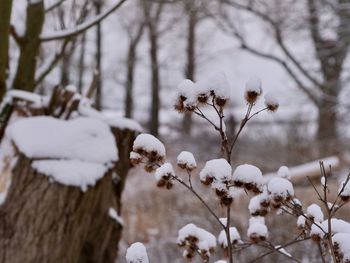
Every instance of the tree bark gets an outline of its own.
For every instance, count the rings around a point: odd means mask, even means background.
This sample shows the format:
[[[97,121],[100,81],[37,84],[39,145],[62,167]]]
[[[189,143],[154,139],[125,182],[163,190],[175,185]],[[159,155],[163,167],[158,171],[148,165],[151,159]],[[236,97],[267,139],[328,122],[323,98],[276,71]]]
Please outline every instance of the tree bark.
[[[118,150],[120,159],[116,169],[109,172],[93,187],[84,193],[78,188],[66,186],[50,182],[49,178],[34,171],[31,167],[31,160],[21,154],[12,174],[11,184],[6,201],[0,208],[0,263],[35,263],[39,262],[56,263],[66,262],[71,263],[84,263],[88,262],[99,263],[114,262],[117,254],[118,243],[121,236],[122,226],[108,216],[108,211],[111,206],[120,214],[121,210],[121,197],[129,165],[128,156],[134,136],[132,131],[115,131],[116,139],[118,146],[125,145]],[[115,171],[120,176],[112,182],[112,176]]]
[[[16,89],[20,89],[28,91],[34,91],[35,85],[35,73],[37,61],[37,56],[39,51],[40,43],[40,36],[42,29],[44,21],[44,13],[45,13],[43,1],[35,3],[28,3],[26,14],[26,30],[25,35],[18,40],[20,51],[20,55],[18,63],[17,70],[14,81],[13,86]]]
[[[10,25],[10,21],[12,9],[12,0],[1,0],[0,3],[0,100],[2,99],[6,91],[7,86],[6,83],[8,69],[9,55],[9,39]]]
[[[109,208],[114,208],[120,216],[122,205],[121,198],[130,165],[129,154],[137,132],[126,129],[111,128],[118,148],[118,161],[93,187],[89,187],[87,191],[83,192],[78,188],[50,181],[49,177],[35,171],[31,166],[32,160],[18,152],[16,155],[18,159],[13,169],[9,168],[5,171],[10,171],[10,184],[5,201],[0,207],[0,263],[35,263],[39,262],[52,263],[114,263],[118,252],[118,244],[122,231],[122,224],[109,216]],[[16,112],[16,116],[26,114],[32,115],[53,114],[59,109],[64,109],[64,113],[76,110],[67,108],[68,104],[72,106],[75,102],[69,103],[63,99],[72,100],[67,97],[71,92],[56,87],[48,108],[33,110],[21,100],[9,114]],[[70,116],[65,114],[57,116],[65,120]],[[2,173],[0,179],[3,179],[7,173]]]

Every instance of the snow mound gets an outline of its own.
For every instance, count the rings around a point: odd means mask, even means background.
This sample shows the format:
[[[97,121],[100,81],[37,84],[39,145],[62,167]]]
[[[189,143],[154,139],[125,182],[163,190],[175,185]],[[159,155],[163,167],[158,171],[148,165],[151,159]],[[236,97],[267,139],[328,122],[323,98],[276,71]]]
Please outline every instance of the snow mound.
[[[241,239],[240,235],[236,228],[234,227],[230,227],[229,234],[230,232],[230,239],[232,244],[237,244]],[[219,235],[218,238],[218,242],[223,248],[227,248],[228,246],[227,238],[225,230],[222,230]]]
[[[141,243],[139,242],[137,242],[133,244],[127,249],[126,255],[126,259],[127,263],[149,263],[149,261],[147,253],[145,246]]]
[[[45,116],[41,116],[22,119],[9,126],[6,132],[18,148],[26,157],[34,159],[74,159],[87,162],[106,163],[117,161],[118,157],[117,147],[113,136],[108,125],[98,120],[90,118],[79,118],[67,121]]]
[[[164,157],[165,157],[166,153],[165,148],[162,142],[157,139],[157,138],[150,134],[144,134],[146,133],[138,135],[134,142],[133,147],[133,151],[137,152],[140,150],[142,150],[146,152],[154,152],[158,155]]]
[[[157,181],[159,181],[164,178],[172,178],[170,177],[175,176],[175,173],[171,164],[170,163],[166,163],[156,169],[156,171],[154,175]]]
[[[237,186],[241,186],[243,185],[248,186],[249,190],[253,185],[255,187],[261,191],[262,190],[263,182],[263,178],[262,173],[259,168],[255,166],[247,164],[242,164],[244,165],[239,165],[235,170],[233,174],[233,179],[236,185]]]
[[[313,220],[313,221],[318,222],[322,222],[324,220],[324,216],[322,211],[320,207],[321,206],[319,206],[315,204],[311,204],[311,205],[307,207],[307,211],[306,212],[307,216]]]
[[[199,175],[202,182],[204,182],[208,180],[212,180],[214,179],[220,182],[227,181],[231,179],[232,169],[229,163],[224,159],[214,159],[206,162],[206,163]]]
[[[350,259],[350,245],[349,247],[350,241],[350,234],[342,233],[338,233],[333,236],[333,243],[338,246],[337,250],[340,252],[343,262],[348,262]]]
[[[184,169],[191,170],[195,169],[197,166],[196,161],[192,153],[187,151],[182,151],[177,157],[177,165],[180,167]]]
[[[246,83],[245,91],[248,92],[252,92],[256,93],[260,95],[262,92],[262,85],[261,80],[257,77],[251,77]]]
[[[34,160],[31,166],[40,173],[46,175],[53,181],[69,186],[80,187],[82,191],[86,191],[88,186],[94,186],[98,180],[102,178],[114,162],[118,160],[118,152],[114,137],[108,125],[99,120],[88,118],[79,118],[72,120],[62,120],[46,116],[41,116],[22,119],[10,125],[6,130],[6,134],[12,141],[19,151],[29,158]]]
[[[69,186],[80,187],[82,191],[86,191],[88,186],[94,186],[98,180],[102,178],[109,168],[105,165],[97,163],[86,162],[77,160],[42,160],[38,161],[34,161],[31,166],[40,173],[44,174],[48,176],[54,181]]]
[[[272,198],[277,199],[275,198],[280,199],[278,198],[286,199],[292,196],[294,196],[294,189],[292,183],[286,179],[277,177],[270,180],[267,187],[270,194]]]
[[[186,240],[195,238],[196,239],[198,243],[202,243],[203,246],[205,242],[208,248],[215,248],[216,246],[216,239],[214,235],[207,231],[193,224],[187,224],[179,230],[177,242],[180,245],[184,245],[186,242]]]

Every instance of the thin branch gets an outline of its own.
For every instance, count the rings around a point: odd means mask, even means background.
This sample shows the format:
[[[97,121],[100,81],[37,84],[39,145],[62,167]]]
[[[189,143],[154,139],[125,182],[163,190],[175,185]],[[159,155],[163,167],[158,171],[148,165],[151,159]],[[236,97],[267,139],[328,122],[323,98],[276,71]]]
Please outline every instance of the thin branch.
[[[45,35],[41,36],[40,39],[42,41],[46,41],[61,40],[67,38],[73,37],[85,31],[99,23],[124,4],[127,0],[121,0],[113,6],[90,21],[88,21],[77,26],[76,27],[76,28],[64,30]]]
[[[249,262],[252,263],[259,261],[263,258],[271,254],[276,252],[280,252],[286,256],[283,252],[279,251],[280,250],[287,247],[297,243],[305,241],[310,239],[310,237],[302,238],[304,239],[299,239],[301,235],[298,235],[295,239],[285,244],[280,246],[277,248],[274,246],[270,244],[269,244],[270,246],[266,248],[273,249],[263,254],[251,261]],[[289,258],[297,261],[297,262],[301,262],[296,259],[292,258],[289,257]]]
[[[257,16],[270,25],[273,29],[275,33],[276,41],[276,42],[284,53],[290,60],[300,71],[303,75],[317,87],[322,87],[321,83],[308,72],[291,52],[285,44],[283,40],[282,33],[278,23],[277,23],[268,15],[258,10],[251,7],[252,6],[247,6],[236,2],[234,1],[225,0],[224,2],[229,5],[230,5],[239,9],[242,9],[251,13]]]
[[[60,6],[60,5],[66,1],[67,0],[58,0],[58,1],[54,3],[46,9],[45,8],[45,13],[48,13],[52,11],[56,8]]]
[[[196,196],[198,200],[202,203],[213,216],[217,221],[224,230],[226,227],[220,220],[218,216],[215,213],[203,199],[192,187],[188,185],[180,178],[176,176],[171,177],[185,187]]]
[[[63,44],[62,44],[61,48],[58,53],[57,52],[52,60],[44,70],[42,70],[41,74],[38,76],[35,82],[35,87],[41,83],[45,78],[52,70],[64,55],[66,48],[70,41],[70,39],[65,39]]]

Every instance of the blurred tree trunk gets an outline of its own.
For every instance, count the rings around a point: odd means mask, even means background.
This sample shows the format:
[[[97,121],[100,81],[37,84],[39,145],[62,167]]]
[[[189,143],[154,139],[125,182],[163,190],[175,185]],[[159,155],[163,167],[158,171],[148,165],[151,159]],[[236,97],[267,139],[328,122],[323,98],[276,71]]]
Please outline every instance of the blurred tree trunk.
[[[17,69],[13,85],[13,88],[25,90],[29,91],[33,91],[35,87],[35,74],[37,61],[37,56],[39,51],[40,43],[40,39],[39,39],[42,29],[44,21],[44,3],[45,2],[41,1],[36,2],[28,3],[26,13],[26,29],[25,33],[23,37],[18,37],[17,41],[19,45],[20,51],[20,57],[19,57]]]
[[[188,18],[187,27],[187,48],[186,52],[187,56],[187,61],[185,71],[185,77],[190,80],[195,81],[196,59],[196,50],[195,52],[196,46],[196,28],[198,20],[196,7],[191,1],[185,4],[185,8],[187,12],[187,20]],[[186,112],[183,119],[182,126],[182,130],[185,135],[190,135],[192,126],[192,122],[191,113]]]
[[[318,122],[317,139],[320,146],[320,151],[327,155],[336,153],[338,147],[337,120],[337,111],[338,97],[341,90],[341,74],[343,69],[343,65],[349,49],[350,41],[349,37],[350,33],[349,25],[350,11],[349,7],[343,7],[343,4],[350,3],[348,0],[343,1],[339,1],[336,12],[339,20],[339,24],[337,28],[337,34],[335,39],[326,37],[321,34],[320,21],[320,14],[318,2],[314,0],[308,0],[309,22],[310,31],[314,45],[317,58],[318,58],[323,81],[320,87],[322,95],[317,104],[319,116],[318,117]]]
[[[62,59],[61,70],[61,79],[60,84],[64,86],[66,86],[70,84],[70,73],[71,69],[70,67],[72,60],[72,55],[74,48],[73,49],[74,43],[72,43],[71,48],[70,50],[65,52]]]
[[[12,8],[12,0],[1,0],[0,3],[0,101],[4,95],[6,91],[6,85],[7,73],[9,65],[9,40],[10,24]]]
[[[127,61],[127,75],[125,87],[125,117],[130,118],[134,117],[133,116],[133,107],[134,109],[133,100],[134,75],[136,63],[137,55],[137,47],[143,33],[144,25],[143,21],[138,27],[135,36],[131,36],[131,31],[130,34]]]
[[[317,106],[318,108],[318,123],[317,134],[316,138],[319,146],[319,151],[324,155],[328,155],[333,154],[339,151],[338,147],[337,120],[337,101],[333,101],[338,97],[340,89],[339,82],[340,82],[340,78],[339,74],[342,72],[337,70],[335,73],[333,81],[329,78],[329,74],[325,84],[325,91],[324,91],[327,96],[320,100]]]
[[[151,113],[150,126],[149,124],[150,129],[150,133],[154,135],[154,136],[158,136],[159,122],[160,99],[159,97],[160,87],[159,73],[158,52],[158,40],[157,35],[155,35],[151,30],[149,34],[150,46],[151,44],[150,51],[151,66],[152,76],[152,98]]]
[[[152,96],[150,113],[149,128],[151,134],[158,137],[159,129],[159,120],[160,100],[159,96],[160,90],[160,70],[158,58],[158,44],[159,38],[158,25],[160,20],[161,14],[163,7],[163,3],[153,3],[149,0],[143,1],[144,8],[145,20],[148,31],[148,35],[150,47],[149,53],[151,65],[151,84]]]
[[[83,94],[82,92],[84,83],[83,80],[85,68],[85,57],[86,39],[86,35],[87,34],[83,33],[81,38],[79,58],[78,73],[78,92],[82,94]]]
[[[95,106],[99,111],[102,107],[103,98],[102,83],[102,63],[101,65],[102,57],[102,40],[101,23],[96,24],[96,53],[95,57],[96,61],[96,70],[98,71],[98,75],[96,81],[96,87]],[[96,15],[98,15],[101,13],[101,9],[103,4],[102,0],[95,0],[94,4],[95,4]]]

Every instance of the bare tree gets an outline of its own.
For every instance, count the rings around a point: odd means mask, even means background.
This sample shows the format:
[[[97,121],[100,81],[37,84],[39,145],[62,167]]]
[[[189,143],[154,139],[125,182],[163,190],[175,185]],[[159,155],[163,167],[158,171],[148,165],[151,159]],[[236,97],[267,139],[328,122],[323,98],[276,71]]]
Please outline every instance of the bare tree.
[[[64,56],[66,47],[75,37],[96,25],[111,14],[125,3],[127,0],[121,0],[105,10],[95,17],[83,23],[77,22],[73,29],[69,28],[52,33],[42,34],[42,30],[46,13],[58,7],[58,6],[65,1],[60,1],[56,4],[45,9],[43,1],[29,1],[27,6],[26,25],[26,30],[23,36],[18,35],[14,26],[11,27],[11,32],[20,49],[20,54],[16,73],[12,86],[16,89],[20,89],[30,91],[34,91],[35,87],[46,77],[62,58]],[[49,63],[43,63],[45,68],[38,70],[39,74],[36,74],[37,59],[41,45],[46,42],[51,41],[57,41],[62,40],[61,46],[58,52],[53,57]]]
[[[128,39],[128,48],[126,62],[127,71],[126,69],[125,92],[125,98],[124,113],[125,117],[131,118],[133,117],[134,103],[133,98],[134,80],[134,76],[136,67],[137,57],[137,48],[139,44],[143,34],[145,26],[145,21],[142,8],[138,5],[136,6],[132,6],[133,12],[133,16],[130,18],[126,18],[121,20],[122,27],[126,31]]]
[[[312,0],[298,1],[287,1],[283,2],[277,1],[250,1],[222,0],[223,6],[219,21],[221,28],[225,28],[226,32],[230,32],[239,40],[242,49],[256,55],[276,62],[283,68],[294,81],[296,85],[310,100],[316,107],[319,112],[317,138],[322,145],[321,149],[325,151],[334,151],[328,145],[331,140],[337,140],[337,116],[336,112],[339,95],[344,85],[341,78],[350,43],[350,29],[348,25],[350,14],[350,1],[346,0],[332,1],[325,0],[319,1]],[[279,49],[279,53],[261,50],[258,45],[252,43],[244,33],[238,22],[233,21],[227,11],[231,6],[236,10],[244,11],[256,17],[267,29],[271,38]],[[314,63],[311,67],[303,55],[297,55],[288,43],[298,32],[304,35],[297,35],[302,39],[309,37],[308,41],[312,43],[312,50],[309,50],[307,55],[313,54]],[[316,72],[313,68],[316,64],[318,68]]]

